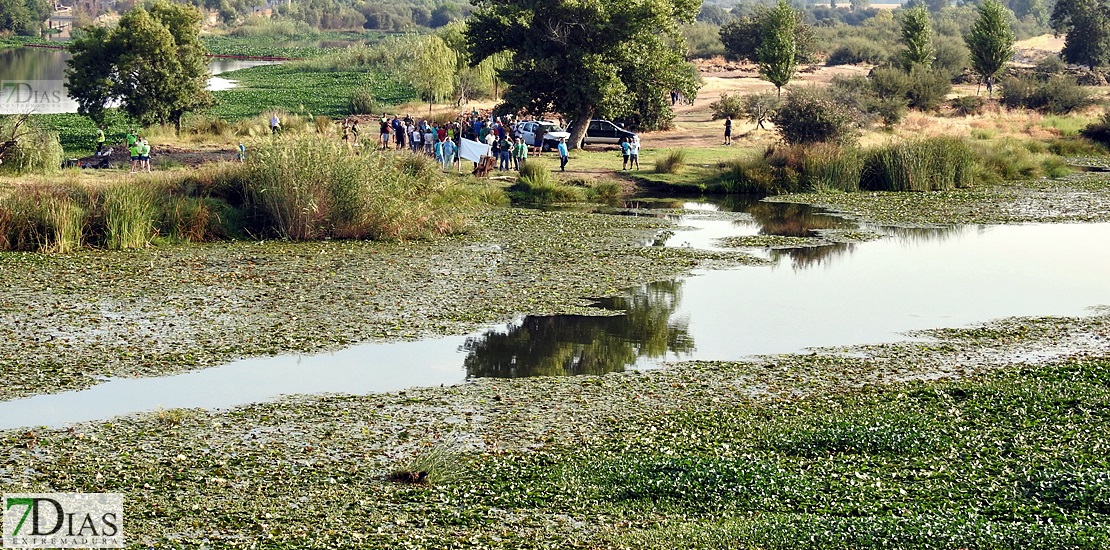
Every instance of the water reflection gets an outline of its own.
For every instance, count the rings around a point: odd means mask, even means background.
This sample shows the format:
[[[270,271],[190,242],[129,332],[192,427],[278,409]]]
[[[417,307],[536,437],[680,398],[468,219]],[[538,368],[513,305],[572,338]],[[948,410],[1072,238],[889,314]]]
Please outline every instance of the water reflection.
[[[650,359],[661,360],[680,357],[695,351],[694,342],[689,333],[686,318],[674,315],[681,300],[682,281],[666,281],[645,286],[641,291],[630,295],[599,301],[599,307],[624,314],[611,316],[562,315],[558,316],[529,316],[505,329],[492,329],[478,336],[468,337],[461,349],[467,353],[464,366],[468,377],[494,377],[509,378],[552,375],[602,374],[621,371]]]

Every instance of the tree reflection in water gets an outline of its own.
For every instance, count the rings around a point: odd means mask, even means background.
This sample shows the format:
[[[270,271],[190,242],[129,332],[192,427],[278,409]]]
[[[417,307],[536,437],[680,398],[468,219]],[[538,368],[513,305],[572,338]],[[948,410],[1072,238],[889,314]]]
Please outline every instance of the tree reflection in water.
[[[513,325],[506,331],[491,330],[478,337],[468,338],[461,348],[468,353],[464,363],[468,377],[494,377],[509,378],[554,375],[599,374],[622,371],[636,363],[639,358],[658,358],[670,353],[679,354],[693,352],[694,343],[688,332],[687,319],[671,319],[681,299],[682,281],[666,281],[643,286],[629,296],[602,300],[599,304],[603,309],[625,312],[621,315],[603,316],[563,315],[557,316],[528,316],[518,325]]]

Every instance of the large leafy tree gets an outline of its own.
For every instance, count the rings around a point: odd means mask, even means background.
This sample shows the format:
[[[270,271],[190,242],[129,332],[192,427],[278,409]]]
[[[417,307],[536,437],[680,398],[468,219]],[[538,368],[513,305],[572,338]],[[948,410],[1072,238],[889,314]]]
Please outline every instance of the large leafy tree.
[[[797,67],[797,48],[795,38],[795,12],[785,0],[780,0],[770,11],[761,30],[761,38],[756,53],[761,77],[775,85],[779,95],[781,95],[781,88],[791,80]]]
[[[679,24],[693,21],[700,4],[697,0],[631,0],[616,2],[605,0],[476,0],[477,9],[468,21],[466,30],[472,66],[502,51],[511,51],[512,58],[498,74],[510,86],[503,98],[502,109],[539,115],[555,112],[577,121],[570,141],[572,146],[580,144],[589,120],[599,115],[610,118],[622,118],[636,111],[655,111],[656,118],[669,118],[670,106],[664,98],[668,90],[677,89],[692,97],[698,86],[689,71],[683,71],[685,44]]]
[[[1051,15],[1050,23],[1056,35],[1066,34],[1064,47],[1061,52],[1063,59],[1070,63],[1086,65],[1092,69],[1110,62],[1110,4],[1105,0],[1058,0]]]
[[[10,32],[25,35],[33,35],[38,33],[44,23],[50,16],[52,9],[52,3],[45,0],[0,0],[0,32]]]
[[[211,94],[204,89],[208,78],[205,50],[199,39],[201,14],[195,7],[157,0],[147,8],[136,8],[123,15],[115,29],[92,28],[71,43],[70,51],[73,55],[66,68],[68,94],[78,102],[78,110],[99,122],[103,120],[104,110],[110,101],[119,101],[122,108],[131,118],[144,125],[173,123],[179,132],[183,114],[212,104]]]
[[[455,73],[457,65],[457,55],[442,38],[433,35],[421,39],[418,45],[414,63],[414,72],[413,85],[429,103],[429,114],[431,114],[433,104],[446,98],[454,92]]]
[[[972,68],[980,77],[980,83],[987,83],[988,95],[993,96],[993,79],[1013,56],[1014,34],[1007,20],[1006,9],[999,0],[986,0],[978,8],[979,16],[965,39],[969,51]]]
[[[935,50],[932,43],[932,34],[931,23],[928,11],[922,4],[905,11],[901,23],[901,30],[902,40],[906,47],[902,54],[904,65],[908,70],[918,66],[930,67],[935,56]]]

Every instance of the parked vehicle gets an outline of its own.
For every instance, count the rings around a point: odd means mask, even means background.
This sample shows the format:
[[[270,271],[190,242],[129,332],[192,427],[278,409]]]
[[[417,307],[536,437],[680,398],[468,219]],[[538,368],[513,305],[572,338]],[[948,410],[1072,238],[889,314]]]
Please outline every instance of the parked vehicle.
[[[632,138],[636,137],[636,133],[627,130],[612,122],[606,120],[592,119],[589,124],[583,141],[583,145],[596,144],[618,144],[622,138]],[[567,130],[572,133],[575,124],[573,121]]]
[[[526,121],[518,123],[517,128],[518,131],[529,146],[534,146],[536,142],[536,134],[542,132],[543,139],[542,146],[542,150],[546,151],[556,148],[558,143],[559,139],[569,138],[569,132],[563,131],[556,122],[550,121]]]

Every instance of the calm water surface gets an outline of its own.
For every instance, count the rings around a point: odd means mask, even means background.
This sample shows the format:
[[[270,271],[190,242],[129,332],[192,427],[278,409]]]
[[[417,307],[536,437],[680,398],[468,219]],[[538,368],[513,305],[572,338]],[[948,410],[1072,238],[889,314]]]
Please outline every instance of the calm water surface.
[[[368,393],[463,382],[469,377],[513,377],[582,374],[653,368],[674,360],[732,360],[751,355],[797,352],[809,347],[905,341],[904,332],[917,329],[964,326],[1003,317],[1035,315],[1079,316],[1093,306],[1110,304],[1110,255],[1098,253],[1110,239],[1110,224],[1036,224],[925,229],[870,228],[887,234],[877,241],[797,249],[761,251],[774,265],[695,272],[693,276],[636,287],[620,297],[599,301],[597,307],[623,314],[604,316],[528,316],[467,335],[410,342],[365,344],[331,354],[256,358],[175,376],[141,379],[113,379],[87,390],[0,403],[0,429],[40,424],[61,425],[163,407],[224,408],[295,393]],[[655,245],[712,248],[718,238],[733,235],[771,234],[801,236],[825,229],[856,225],[805,206],[748,201],[726,206],[748,213],[742,220],[723,220],[713,215],[714,205],[691,202],[674,235],[656,240]]]

